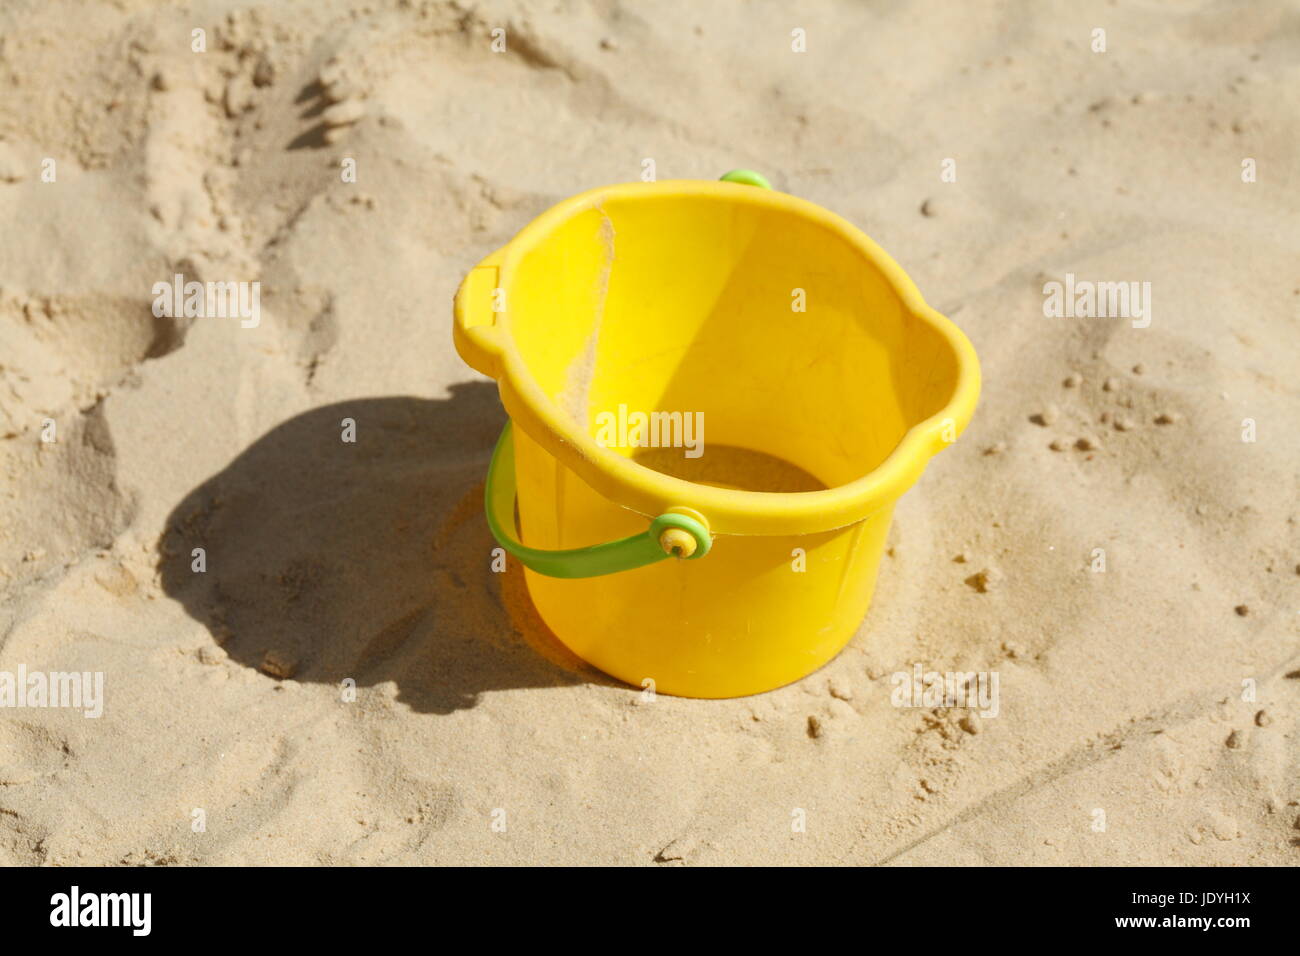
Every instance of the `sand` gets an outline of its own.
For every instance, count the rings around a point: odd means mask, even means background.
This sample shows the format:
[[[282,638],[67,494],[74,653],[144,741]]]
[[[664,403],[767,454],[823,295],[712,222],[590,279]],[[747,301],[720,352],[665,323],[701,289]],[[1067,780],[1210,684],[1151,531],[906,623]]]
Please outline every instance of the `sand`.
[[[1294,865],[1300,857],[1300,535],[1296,444],[1300,229],[1297,12],[1292,4],[854,4],[518,3],[211,4],[16,2],[0,13],[0,557],[0,671],[103,673],[103,716],[50,707],[0,709],[0,864],[577,863],[668,865],[777,863]],[[599,184],[638,179],[650,157],[660,178],[709,178],[745,166],[861,225],[972,338],[986,381],[975,421],[899,505],[872,612],[851,645],[823,671],[779,692],[722,703],[648,697],[575,661],[530,612],[517,572],[492,574],[480,485],[503,415],[493,385],[467,369],[451,349],[449,301],[464,271],[557,200]],[[261,283],[261,319],[153,316],[153,286],[175,276]],[[1151,282],[1150,319],[1045,317],[1044,284],[1079,280]],[[997,674],[998,716],[945,706],[893,706],[893,674],[923,671]]]

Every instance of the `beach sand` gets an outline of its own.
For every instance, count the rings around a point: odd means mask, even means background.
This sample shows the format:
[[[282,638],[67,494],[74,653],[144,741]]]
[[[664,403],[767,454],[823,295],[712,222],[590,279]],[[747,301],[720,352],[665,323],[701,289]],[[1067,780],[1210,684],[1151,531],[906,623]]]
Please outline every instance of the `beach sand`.
[[[6,3],[0,17],[0,551],[0,671],[103,673],[103,716],[34,706],[0,711],[0,864],[1295,864],[1300,858],[1300,512],[1297,441],[1300,293],[1300,10],[1288,3],[799,4],[678,2],[190,4],[52,2]],[[493,384],[467,369],[452,349],[450,300],[464,272],[554,202],[597,185],[638,180],[649,158],[659,178],[710,178],[742,166],[859,224],[974,341],[985,383],[974,422],[900,503],[870,615],[844,653],[812,677],[770,694],[723,702],[647,697],[575,660],[531,612],[518,571],[492,574],[481,482],[504,417]],[[260,319],[154,317],[153,287],[175,276],[261,282]],[[1046,318],[1043,286],[1077,279],[1150,282],[1148,327],[1120,318]],[[997,673],[998,716],[939,706],[894,707],[892,674],[923,670]]]

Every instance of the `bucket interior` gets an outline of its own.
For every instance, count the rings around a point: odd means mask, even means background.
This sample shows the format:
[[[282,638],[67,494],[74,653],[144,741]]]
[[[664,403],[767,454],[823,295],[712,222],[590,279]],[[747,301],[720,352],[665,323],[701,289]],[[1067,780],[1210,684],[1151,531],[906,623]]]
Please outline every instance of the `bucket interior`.
[[[689,480],[759,491],[803,491],[846,484],[872,471],[891,453],[912,426],[934,415],[951,400],[959,374],[959,359],[943,335],[910,312],[866,254],[832,227],[785,209],[735,202],[719,196],[664,193],[608,198],[581,209],[522,254],[507,287],[512,333],[526,367],[547,396],[599,442],[641,464]],[[704,452],[692,457],[690,440]]]

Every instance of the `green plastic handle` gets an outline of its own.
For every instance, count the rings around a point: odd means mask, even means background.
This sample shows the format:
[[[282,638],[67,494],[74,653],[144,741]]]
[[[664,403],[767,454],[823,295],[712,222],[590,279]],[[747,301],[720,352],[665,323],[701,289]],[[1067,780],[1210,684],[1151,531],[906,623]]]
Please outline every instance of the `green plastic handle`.
[[[719,177],[723,181],[751,185],[769,190],[773,188],[768,180],[761,174],[752,170],[744,169],[735,169]]]
[[[654,519],[646,531],[623,539],[581,548],[554,551],[531,548],[516,540],[514,513],[516,495],[515,456],[511,422],[507,422],[495,447],[486,479],[485,506],[487,521],[494,538],[509,553],[531,570],[552,577],[572,579],[599,576],[637,568],[672,557],[693,560],[704,556],[710,550],[711,538],[707,529],[702,523],[684,514],[666,513]],[[681,529],[695,540],[694,552],[686,556],[666,548],[659,538],[669,529]]]

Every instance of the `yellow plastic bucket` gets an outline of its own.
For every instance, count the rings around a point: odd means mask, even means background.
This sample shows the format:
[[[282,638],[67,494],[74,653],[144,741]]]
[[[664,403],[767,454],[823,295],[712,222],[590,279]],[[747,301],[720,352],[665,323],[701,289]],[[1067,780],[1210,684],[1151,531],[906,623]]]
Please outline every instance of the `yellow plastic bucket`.
[[[510,420],[493,457],[486,493],[489,525],[504,548],[521,561],[536,610],[562,642],[589,663],[630,684],[688,697],[722,698],[762,692],[798,680],[831,659],[851,639],[869,605],[895,501],[918,479],[931,456],[957,438],[973,413],[979,390],[978,359],[965,335],[926,303],[901,268],[856,227],[813,203],[772,190],[754,173],[723,180],[622,184],[589,191],[554,206],[467,274],[455,298],[454,343],[467,364],[496,380]],[[688,441],[688,421],[704,425],[698,448],[663,447]]]

